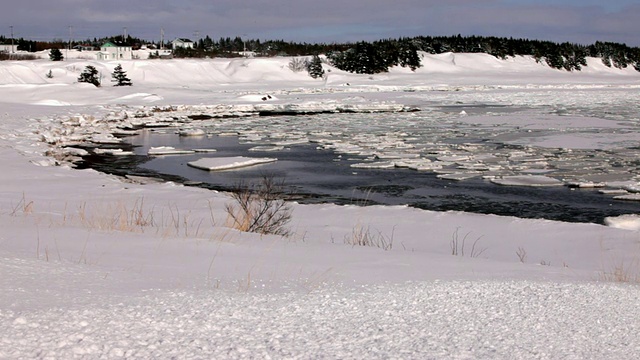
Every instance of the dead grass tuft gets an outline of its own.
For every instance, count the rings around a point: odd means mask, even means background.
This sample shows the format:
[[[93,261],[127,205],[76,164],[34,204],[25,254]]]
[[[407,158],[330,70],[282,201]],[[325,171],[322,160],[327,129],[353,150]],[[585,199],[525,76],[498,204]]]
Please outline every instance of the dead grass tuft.
[[[344,243],[354,246],[361,246],[376,247],[385,250],[391,250],[393,246],[395,227],[394,227],[390,236],[386,236],[380,230],[372,230],[370,226],[364,226],[358,223],[352,230],[351,234],[346,235],[344,239]]]

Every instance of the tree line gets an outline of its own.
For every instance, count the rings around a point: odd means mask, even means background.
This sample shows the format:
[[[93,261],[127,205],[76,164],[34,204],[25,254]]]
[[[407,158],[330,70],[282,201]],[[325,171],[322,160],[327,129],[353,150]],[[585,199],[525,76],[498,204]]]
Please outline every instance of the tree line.
[[[587,65],[586,57],[600,58],[605,66],[623,69],[632,66],[640,72],[640,48],[612,42],[596,42],[590,45],[585,45],[567,42],[559,43],[548,41],[485,36],[420,36],[364,42],[332,44],[318,43],[314,44],[291,42],[280,40],[245,40],[239,37],[214,40],[208,36],[196,42],[193,49],[174,49],[174,57],[229,57],[240,56],[243,50],[251,51],[256,56],[303,56],[326,54],[329,61],[335,66],[343,70],[358,73],[372,74],[387,71],[390,67],[398,65],[410,68],[414,70],[420,66],[418,51],[434,54],[449,52],[460,53],[486,53],[501,59],[523,55],[533,56],[538,62],[544,62],[553,68],[571,71],[579,71]]]
[[[449,52],[460,53],[486,53],[501,59],[522,55],[529,55],[553,68],[577,72],[587,65],[586,57],[601,58],[604,65],[622,69],[631,66],[640,72],[640,48],[612,42],[596,42],[590,45],[585,45],[566,42],[562,43],[547,41],[486,36],[420,36],[381,40],[372,42],[340,43],[304,43],[279,40],[265,40],[222,37],[216,41],[208,35],[196,41],[193,48],[181,48],[173,49],[173,57],[180,58],[234,57],[242,56],[244,51],[250,51],[253,56],[305,56],[325,54],[331,64],[345,71],[369,74],[387,71],[390,67],[398,65],[408,67],[414,70],[420,66],[418,51],[434,54]],[[13,39],[20,50],[33,52],[54,48],[64,48],[81,44],[87,44],[97,47],[108,41],[125,42],[135,49],[150,43],[139,38],[119,35],[110,37],[98,38],[67,42],[56,40],[52,42],[38,42],[22,39]],[[11,39],[0,36],[0,43],[10,43]],[[159,47],[165,46],[158,43],[153,45]]]

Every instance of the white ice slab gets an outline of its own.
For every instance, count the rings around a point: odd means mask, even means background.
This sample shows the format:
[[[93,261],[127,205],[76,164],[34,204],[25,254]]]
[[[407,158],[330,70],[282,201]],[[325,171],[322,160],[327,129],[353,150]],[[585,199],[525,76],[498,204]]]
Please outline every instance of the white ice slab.
[[[187,154],[191,154],[195,152],[196,151],[191,150],[177,149],[173,147],[167,146],[162,146],[160,147],[152,147],[148,150],[147,154],[151,156],[158,155],[166,155]]]
[[[97,154],[107,154],[117,156],[122,156],[133,155],[133,152],[129,151],[125,151],[121,149],[105,149],[97,148],[93,151]]]
[[[441,179],[446,180],[460,181],[467,180],[481,176],[483,174],[480,172],[457,172],[455,173],[442,174],[436,176]]]
[[[178,133],[181,136],[201,136],[206,135],[206,132],[204,130],[200,129],[182,129],[184,130],[179,130]]]
[[[395,168],[395,162],[385,161],[383,162],[359,163],[351,164],[352,169],[353,168],[366,169],[391,169]]]
[[[286,148],[283,146],[256,146],[249,149],[248,150],[248,151],[255,152],[269,152],[282,151]]]
[[[274,162],[278,160],[274,158],[251,158],[239,156],[235,157],[204,158],[187,163],[188,165],[195,168],[211,171],[217,171],[228,170],[251,166]]]
[[[515,176],[504,176],[506,177],[492,179],[491,182],[499,185],[512,186],[524,186],[539,187],[558,186],[562,186],[565,184],[563,182],[557,179],[541,175],[517,175]]]
[[[619,200],[636,201],[640,201],[640,193],[633,193],[635,194],[630,194],[614,196],[614,199]]]
[[[640,230],[640,216],[635,214],[626,214],[628,215],[623,215],[615,217],[607,217],[604,221],[606,225],[611,227],[628,230]]]

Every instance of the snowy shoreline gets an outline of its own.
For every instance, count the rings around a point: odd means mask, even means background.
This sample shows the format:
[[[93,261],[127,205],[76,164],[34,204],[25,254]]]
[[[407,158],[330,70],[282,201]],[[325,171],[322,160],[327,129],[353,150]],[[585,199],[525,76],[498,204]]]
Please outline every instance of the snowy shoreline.
[[[52,159],[52,146],[86,140],[107,144],[119,141],[116,136],[105,136],[121,119],[136,120],[120,110],[155,106],[217,104],[253,107],[246,94],[274,94],[280,104],[344,103],[441,105],[502,103],[534,105],[548,112],[532,124],[531,117],[487,116],[486,127],[523,126],[550,132],[530,141],[556,143],[589,149],[620,132],[622,143],[633,142],[639,94],[628,90],[640,87],[640,77],[633,72],[590,65],[583,73],[563,73],[522,58],[501,61],[474,54],[456,54],[455,65],[444,56],[424,58],[425,67],[412,74],[399,68],[373,78],[333,70],[326,81],[314,81],[286,69],[287,59],[214,62],[186,61],[180,64],[194,72],[181,84],[169,75],[175,62],[123,62],[135,85],[130,89],[87,87],[73,82],[86,60],[61,64],[46,62],[0,62],[0,73],[12,75],[0,85],[0,165],[0,324],[0,358],[137,357],[169,356],[202,358],[299,357],[382,358],[386,357],[493,358],[640,358],[639,325],[638,217],[619,219],[624,226],[612,227],[450,212],[424,211],[401,206],[294,205],[291,238],[245,233],[227,227],[225,205],[230,201],[228,195],[171,183],[139,184],[89,170],[75,170]],[[359,232],[392,240],[391,249],[350,245],[347,240]],[[208,77],[210,66],[234,68],[218,78]],[[461,91],[381,91],[410,88],[457,88]],[[589,129],[610,129],[604,136],[579,130],[586,118]],[[450,116],[461,123],[470,119],[455,111]],[[50,84],[43,75],[52,67],[56,75]],[[597,116],[583,117],[583,103]],[[340,92],[347,84],[359,93]],[[112,63],[97,63],[105,72]],[[267,73],[271,81],[257,83]]]

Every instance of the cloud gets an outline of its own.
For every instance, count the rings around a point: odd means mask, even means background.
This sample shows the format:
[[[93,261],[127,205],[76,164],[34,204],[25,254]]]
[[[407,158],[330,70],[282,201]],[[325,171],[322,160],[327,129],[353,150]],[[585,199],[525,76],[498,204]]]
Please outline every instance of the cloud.
[[[195,31],[214,38],[241,36],[264,39],[278,39],[313,42],[319,41],[332,42],[381,39],[391,37],[425,35],[488,35],[521,37],[534,39],[588,43],[600,40],[624,42],[635,46],[640,45],[640,39],[633,35],[640,33],[640,5],[627,5],[623,9],[594,5],[593,1],[582,4],[576,1],[490,0],[437,0],[323,0],[218,0],[214,2],[201,0],[184,0],[180,2],[165,0],[115,0],[109,1],[83,0],[58,0],[54,1],[24,0],[6,4],[0,16],[0,23],[13,25],[18,36],[31,36],[68,38],[68,27],[72,26],[73,37],[79,39],[114,35],[122,32],[123,27],[127,27],[130,34],[156,41],[163,27],[168,37],[191,37]]]

